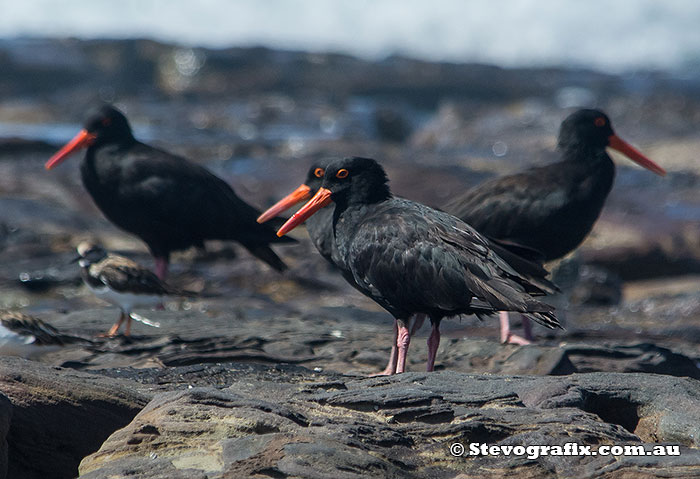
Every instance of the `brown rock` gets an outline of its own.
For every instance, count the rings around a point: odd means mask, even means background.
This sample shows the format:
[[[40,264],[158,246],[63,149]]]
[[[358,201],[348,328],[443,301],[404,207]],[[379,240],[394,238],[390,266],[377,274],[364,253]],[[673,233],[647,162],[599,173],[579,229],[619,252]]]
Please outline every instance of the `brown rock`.
[[[699,475],[700,384],[697,380],[645,374],[595,373],[553,377],[517,376],[482,376],[452,372],[408,373],[392,377],[361,378],[333,375],[318,375],[298,367],[233,366],[235,373],[227,378],[229,387],[221,391],[207,386],[160,394],[127,426],[111,435],[99,451],[83,459],[79,471],[90,479],[131,476],[155,479],[188,476],[214,478],[262,477],[353,478],[374,477],[416,478],[421,477],[502,477],[505,470],[519,477],[599,477],[604,473],[614,477],[653,477],[669,469],[681,478]],[[650,450],[661,443],[678,445],[681,456],[564,456],[542,455],[534,459],[515,455],[453,457],[448,447],[454,442],[505,446],[560,445],[572,442],[596,448],[600,445],[638,445]],[[221,365],[211,368],[212,377],[221,378]],[[209,368],[199,369],[201,380],[209,375]],[[176,379],[178,368],[171,368],[169,376]]]
[[[0,390],[12,403],[12,415],[7,436],[9,455],[8,478],[75,478],[80,460],[86,455],[95,451],[109,434],[128,423],[147,401],[147,397],[133,389],[128,382],[92,375],[15,358],[0,358]]]

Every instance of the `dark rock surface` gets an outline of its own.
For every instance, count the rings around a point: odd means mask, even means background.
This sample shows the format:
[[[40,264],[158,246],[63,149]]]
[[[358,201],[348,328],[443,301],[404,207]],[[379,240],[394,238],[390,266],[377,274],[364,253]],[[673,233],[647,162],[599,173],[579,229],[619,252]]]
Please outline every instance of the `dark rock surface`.
[[[12,405],[9,399],[5,395],[0,395],[0,478],[5,479],[7,476],[9,457],[9,445],[7,441],[7,437],[9,432],[12,418]]]

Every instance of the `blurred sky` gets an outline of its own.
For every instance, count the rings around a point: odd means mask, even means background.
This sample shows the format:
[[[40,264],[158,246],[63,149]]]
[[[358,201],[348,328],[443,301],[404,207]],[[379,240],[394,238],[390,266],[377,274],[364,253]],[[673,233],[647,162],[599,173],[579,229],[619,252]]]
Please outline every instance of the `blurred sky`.
[[[507,66],[537,66],[557,64],[591,67],[611,72],[652,68],[693,72],[700,69],[700,0],[309,0],[0,0],[0,37],[33,36],[75,36],[83,38],[110,37],[146,37],[187,44],[213,47],[263,45],[279,48],[344,52],[371,58],[380,58],[395,52],[426,59],[463,62],[478,61]]]

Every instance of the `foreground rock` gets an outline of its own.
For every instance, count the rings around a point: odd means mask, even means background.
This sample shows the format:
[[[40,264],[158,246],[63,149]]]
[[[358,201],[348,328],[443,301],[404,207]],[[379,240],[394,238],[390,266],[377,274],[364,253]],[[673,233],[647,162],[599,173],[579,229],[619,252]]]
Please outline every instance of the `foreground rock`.
[[[173,368],[168,371],[142,370],[136,374],[141,381],[152,384],[173,381],[169,386],[180,390],[158,394],[126,427],[114,433],[96,453],[84,459],[79,468],[83,478],[127,477],[157,478],[290,477],[329,478],[392,477],[502,477],[504,469],[518,477],[574,476],[579,477],[653,477],[662,473],[676,477],[698,477],[700,469],[700,384],[697,380],[645,374],[594,373],[557,377],[479,376],[447,371],[429,374],[409,373],[389,378],[363,378],[316,374],[298,367],[233,366],[230,375],[224,366],[198,367],[196,378],[210,377],[223,382],[224,388],[188,387],[188,368]],[[543,456],[531,460],[525,456],[453,457],[448,446],[454,442],[499,445],[563,445],[568,442],[589,445],[644,445],[651,451],[654,443],[678,444],[681,456]]]
[[[4,458],[9,457],[7,464],[7,477],[28,479],[53,478],[71,478],[76,476],[79,462],[86,455],[97,450],[99,446],[112,432],[128,423],[148,401],[147,396],[134,390],[134,385],[125,380],[117,380],[14,358],[0,358],[0,391],[3,395],[0,404],[0,431],[3,447],[0,456],[0,468]]]

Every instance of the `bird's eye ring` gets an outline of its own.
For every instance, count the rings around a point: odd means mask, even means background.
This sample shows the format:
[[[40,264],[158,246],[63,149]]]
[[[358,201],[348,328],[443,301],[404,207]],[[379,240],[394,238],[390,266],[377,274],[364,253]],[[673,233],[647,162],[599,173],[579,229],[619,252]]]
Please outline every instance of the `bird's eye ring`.
[[[318,178],[322,178],[324,176],[325,172],[323,168],[316,168],[314,171],[314,175]]]
[[[346,169],[341,169],[336,173],[336,177],[340,179],[344,179],[345,178],[349,175],[349,171]]]
[[[602,127],[606,125],[606,121],[605,118],[601,117],[597,117],[594,121],[595,126],[600,127]]]

